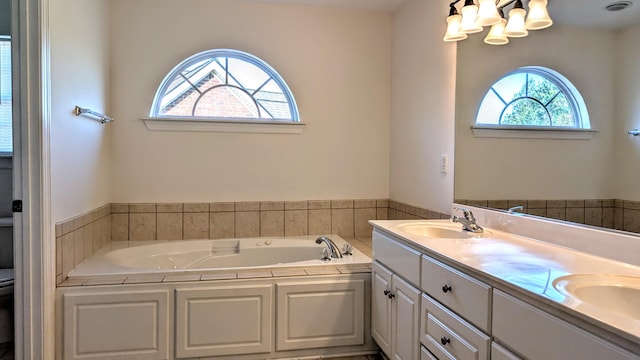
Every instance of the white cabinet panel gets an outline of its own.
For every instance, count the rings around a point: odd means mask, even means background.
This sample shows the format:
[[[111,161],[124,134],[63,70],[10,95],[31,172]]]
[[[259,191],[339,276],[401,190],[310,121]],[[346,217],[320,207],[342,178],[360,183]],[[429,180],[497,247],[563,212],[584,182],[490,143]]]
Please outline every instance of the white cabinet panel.
[[[421,326],[420,337],[422,344],[428,348],[434,355],[441,359],[478,360],[484,360],[489,359],[489,351],[490,337],[485,334],[425,294],[422,295],[421,316]]]
[[[266,285],[180,289],[176,289],[176,354],[178,358],[185,357],[261,353],[271,351],[272,307],[272,285]]]
[[[392,343],[391,358],[394,360],[416,360],[420,359],[419,330],[420,302],[420,291],[395,275],[392,280],[393,285],[392,290]]]
[[[106,292],[81,294],[64,294],[62,298],[64,311],[64,359],[141,359],[169,359],[169,290],[155,291]]]
[[[416,287],[420,285],[420,261],[421,253],[413,249],[394,240],[385,234],[375,231],[372,236],[373,254],[374,258],[390,269],[396,274],[401,276]]]
[[[439,360],[431,354],[425,347],[421,347],[421,356],[420,360]]]
[[[583,330],[500,291],[494,289],[493,302],[493,334],[496,339],[531,360],[544,359],[618,360],[629,359],[637,359],[637,357]]]
[[[392,288],[391,283],[392,273],[381,265],[376,260],[372,264],[372,336],[385,354],[389,354],[391,351],[391,302],[388,298],[388,293]]]
[[[491,360],[522,360],[522,359],[495,342],[492,342],[491,347]]]
[[[277,304],[276,308],[277,324],[276,347],[278,351],[287,350],[356,345],[364,344],[365,278],[343,281],[327,281],[307,283],[276,283]]]

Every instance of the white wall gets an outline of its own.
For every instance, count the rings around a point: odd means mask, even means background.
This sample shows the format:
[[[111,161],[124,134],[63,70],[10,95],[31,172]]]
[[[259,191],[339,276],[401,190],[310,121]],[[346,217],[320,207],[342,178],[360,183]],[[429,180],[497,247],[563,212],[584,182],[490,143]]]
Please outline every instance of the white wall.
[[[109,82],[108,29],[108,1],[104,0],[86,1],[82,0],[50,0],[51,97],[51,165],[52,221],[56,222],[81,214],[110,202],[110,125],[102,125],[95,121],[82,117],[77,117],[72,114],[75,105],[109,113],[108,98]]]
[[[390,159],[391,157],[390,180],[390,198],[399,201],[449,214],[453,198],[454,106],[456,48],[454,44],[447,44],[442,41],[445,29],[445,19],[448,9],[444,3],[419,0],[407,0],[394,14],[394,24],[392,62],[392,97]],[[449,171],[446,175],[440,172],[440,154],[447,154],[449,161]]]
[[[640,137],[634,137],[626,133],[631,129],[640,129],[640,49],[637,42],[640,37],[640,25],[628,27],[616,34],[619,38],[618,43],[618,54],[616,67],[617,71],[617,98],[616,108],[619,121],[615,131],[616,157],[616,197],[622,199],[640,201],[640,191],[638,184],[640,177]]]
[[[483,43],[484,34],[475,34],[458,44],[456,102],[456,163],[455,196],[460,199],[574,199],[609,198],[614,197],[613,176],[613,137],[615,118],[614,100],[615,84],[615,39],[613,31],[575,27],[564,27],[556,25],[549,29],[532,32],[525,39],[511,39],[510,44],[503,46],[490,46]],[[478,106],[489,87],[503,75],[517,68],[531,65],[543,66],[556,70],[568,78],[582,94],[588,110],[592,129],[599,130],[591,140],[493,139],[473,137],[470,127],[475,121]]]
[[[115,116],[113,158],[113,202],[174,202],[367,198],[388,198],[389,147],[388,132],[389,126],[391,17],[389,13],[225,0],[111,0],[112,97]],[[256,55],[276,69],[289,85],[298,103],[301,119],[307,125],[302,135],[154,132],[147,131],[140,117],[148,115],[155,92],[163,77],[178,63],[194,53],[215,48],[233,48]]]

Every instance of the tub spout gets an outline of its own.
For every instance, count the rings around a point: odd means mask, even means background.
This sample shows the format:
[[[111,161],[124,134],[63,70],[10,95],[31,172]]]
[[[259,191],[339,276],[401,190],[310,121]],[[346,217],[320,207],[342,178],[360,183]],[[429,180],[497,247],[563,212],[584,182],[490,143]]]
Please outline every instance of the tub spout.
[[[336,244],[329,238],[325,236],[320,236],[315,240],[316,244],[320,244],[324,242],[329,250],[330,254],[331,254],[331,258],[343,258],[342,254]]]

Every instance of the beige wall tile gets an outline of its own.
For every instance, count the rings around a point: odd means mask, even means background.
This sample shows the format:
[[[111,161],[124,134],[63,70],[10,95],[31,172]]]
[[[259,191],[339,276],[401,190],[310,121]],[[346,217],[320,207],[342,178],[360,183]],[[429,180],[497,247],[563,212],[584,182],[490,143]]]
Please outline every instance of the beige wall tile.
[[[542,209],[536,208],[530,208],[527,213],[531,215],[546,217],[547,211],[547,209],[546,208]]]
[[[624,209],[623,226],[623,230],[633,232],[640,232],[640,210]]]
[[[605,207],[601,210],[603,210],[602,215],[602,226],[608,228],[614,228],[614,208],[612,207]]]
[[[566,200],[566,207],[569,208],[584,208],[585,206],[585,201],[583,200]]]
[[[547,204],[546,200],[528,200],[527,205],[528,209],[545,209],[547,208]]]
[[[129,216],[130,225],[129,223],[129,239],[132,241],[156,240],[157,236],[156,231],[156,213],[131,213]]]
[[[259,236],[260,232],[260,226],[259,228],[260,218],[259,211],[237,211],[235,214],[235,232],[237,238],[250,237],[255,237]]]
[[[313,210],[326,209],[330,209],[331,207],[331,201],[329,200],[311,200],[309,201],[308,202],[308,209]]]
[[[83,235],[84,251],[84,259],[86,259],[90,257],[96,251],[93,247],[93,233],[95,228],[92,223],[89,224],[82,228],[84,233]]]
[[[585,202],[585,208],[593,208],[602,207],[603,205],[603,200],[597,199],[586,199]]]
[[[347,237],[353,237],[355,232],[354,231],[354,209],[331,209],[331,229],[332,233]]]
[[[566,216],[566,209],[564,208],[547,208],[547,216],[551,218],[561,220],[565,220]]]
[[[213,212],[234,212],[235,210],[235,203],[231,202],[217,202],[213,203],[210,203],[210,211]]]
[[[381,208],[388,208],[389,206],[389,200],[387,199],[380,199],[376,200],[376,207]]]
[[[74,261],[73,265],[74,267],[81,263],[84,259],[84,232],[81,228],[77,230],[72,232],[74,247]]]
[[[625,209],[640,210],[640,201],[633,201],[625,200],[624,203],[624,207]]]
[[[624,206],[624,200],[620,199],[614,199],[614,207],[618,207],[623,208]]]
[[[509,208],[508,200],[488,200],[487,202],[487,206],[491,208],[499,209],[503,209],[505,210]]]
[[[613,207],[614,205],[614,199],[603,199],[602,202],[602,206],[605,207]]]
[[[147,204],[130,204],[129,208],[129,212],[132,213],[155,213],[157,208],[155,203],[149,203]]]
[[[75,242],[74,235],[71,233],[62,236],[62,271],[63,277],[66,277],[69,272],[74,268],[75,264],[75,259],[74,261],[75,253]]]
[[[58,275],[62,274],[63,268],[63,251],[62,236],[58,237],[56,237],[56,275]]]
[[[602,226],[602,218],[603,212],[601,207],[597,207],[593,208],[585,208],[585,218],[584,223],[588,225],[598,226]]]
[[[183,239],[205,239],[209,238],[210,228],[209,230],[210,223],[209,212],[197,212],[191,213],[185,212],[183,215],[184,222],[183,225]]]
[[[57,223],[55,226],[55,236],[58,237],[59,237],[63,235],[62,227],[62,223]]]
[[[376,206],[376,200],[374,199],[362,199],[358,200],[354,200],[353,204],[354,208],[375,208]]]
[[[429,210],[423,208],[417,207],[416,206],[415,214],[418,218],[423,219],[428,219],[429,215]]]
[[[125,203],[114,203],[112,204],[111,205],[111,210],[110,210],[112,214],[119,213],[129,213],[129,204]]]
[[[354,209],[354,231],[356,237],[367,237],[372,235],[373,228],[368,222],[368,220],[376,220],[376,207],[372,208]]]
[[[613,222],[613,228],[616,229],[621,230],[623,229],[623,225],[624,211],[621,207],[616,207],[612,210],[614,211]]]
[[[209,238],[213,239],[228,238],[235,238],[235,212],[210,212],[210,231]]]
[[[304,209],[305,210],[285,210],[285,236],[295,236],[308,235],[309,223],[309,214],[308,210]]]
[[[309,225],[309,235],[331,234],[331,210],[327,209],[317,210],[312,210],[310,209],[308,213],[310,218],[308,219]]]
[[[388,220],[396,220],[397,218],[397,210],[392,208],[389,208],[388,211]]]
[[[352,209],[354,206],[354,201],[352,200],[331,200],[331,208],[334,209]]]
[[[548,200],[547,203],[547,208],[566,208],[566,201],[562,200]]]
[[[284,211],[260,211],[260,236],[284,236]],[[282,202],[282,208],[284,208],[284,204]]]
[[[285,204],[285,210],[307,210],[308,208],[308,202],[306,201],[286,201]]]
[[[488,205],[488,201],[486,200],[467,200],[467,205],[481,207],[487,207]],[[519,205],[523,204],[520,202],[516,204]],[[511,201],[509,201],[509,205],[511,206]]]
[[[157,212],[160,213],[179,213],[183,212],[183,204],[181,203],[161,203],[157,204]]]
[[[260,205],[260,210],[265,211],[285,210],[284,209],[284,202],[271,201],[267,202],[261,202]]]
[[[238,212],[256,211],[260,210],[260,203],[258,202],[239,202],[235,203],[235,211]]]
[[[179,240],[183,239],[183,212],[176,212],[172,213],[168,212],[159,212],[157,215],[157,240]]]
[[[389,217],[388,212],[389,214],[389,209],[387,208],[377,208],[376,211],[376,219],[381,220],[387,220]]]
[[[184,203],[183,206],[183,210],[186,214],[188,212],[192,213],[196,213],[209,212],[209,203]]]
[[[584,224],[585,218],[585,211],[584,207],[568,207],[566,210],[566,218],[565,220],[572,222]]]
[[[440,219],[442,218],[442,214],[438,212],[429,210],[428,217],[429,215],[428,219]]]

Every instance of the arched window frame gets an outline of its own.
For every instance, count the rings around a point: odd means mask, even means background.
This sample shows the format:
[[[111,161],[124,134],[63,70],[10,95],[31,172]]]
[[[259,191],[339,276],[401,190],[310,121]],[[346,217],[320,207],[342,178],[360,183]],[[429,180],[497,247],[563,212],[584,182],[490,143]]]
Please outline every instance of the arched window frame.
[[[475,137],[510,138],[544,138],[567,139],[591,139],[596,130],[591,129],[587,108],[585,103],[579,91],[566,77],[554,70],[539,66],[529,66],[519,68],[508,73],[493,82],[483,96],[479,104],[474,124],[471,128]],[[484,101],[489,93],[493,91],[495,85],[505,78],[521,73],[537,75],[546,79],[555,85],[565,97],[574,115],[576,125],[572,127],[562,126],[552,126],[489,124],[480,122],[482,116],[480,112]],[[514,99],[504,105],[500,113],[500,123],[505,110],[513,103],[524,98],[528,98],[540,103],[539,99],[527,96]],[[541,104],[548,112],[547,104]]]
[[[142,119],[149,130],[166,131],[203,131],[226,132],[271,133],[278,133],[297,134],[301,133],[304,126],[300,119],[296,102],[291,91],[283,79],[274,68],[259,58],[246,52],[230,49],[213,49],[194,54],[176,65],[163,79],[155,94],[149,116]],[[179,76],[186,69],[194,64],[210,58],[232,58],[241,60],[257,67],[273,80],[281,90],[287,102],[290,115],[290,119],[260,117],[256,118],[224,117],[198,116],[181,116],[165,115],[160,113],[162,99],[174,79]],[[247,94],[253,101],[259,113],[261,108],[254,96],[244,88],[226,83],[220,86],[233,87]]]

